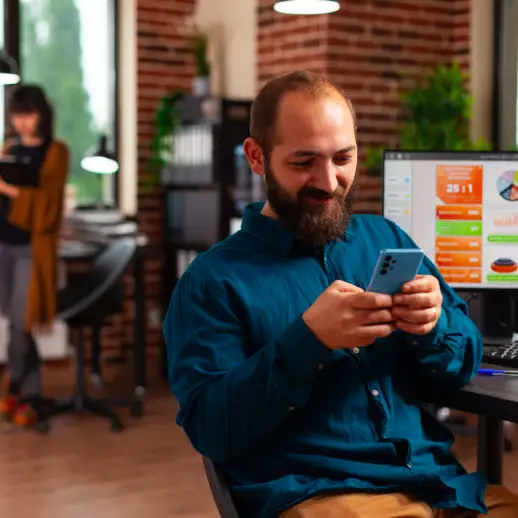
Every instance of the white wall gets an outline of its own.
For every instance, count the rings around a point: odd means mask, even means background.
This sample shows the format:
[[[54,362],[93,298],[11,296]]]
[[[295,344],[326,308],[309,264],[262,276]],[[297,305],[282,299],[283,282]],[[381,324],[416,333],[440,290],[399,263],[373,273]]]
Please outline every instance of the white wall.
[[[137,118],[138,80],[137,75],[137,11],[136,0],[123,0],[119,5],[119,31],[120,37],[119,46],[119,71],[119,125],[118,129],[119,141],[119,151],[120,171],[119,178],[120,210],[127,215],[135,215],[137,210],[138,163]]]
[[[484,138],[485,142],[491,140],[493,77],[493,19],[494,0],[472,0],[470,27],[470,84],[473,97],[471,133],[472,139]]]
[[[208,28],[212,41],[212,47],[211,56],[213,73],[211,86],[213,94],[236,99],[252,99],[256,92],[256,70],[257,66],[256,35],[257,0],[198,0],[194,20],[202,28]]]

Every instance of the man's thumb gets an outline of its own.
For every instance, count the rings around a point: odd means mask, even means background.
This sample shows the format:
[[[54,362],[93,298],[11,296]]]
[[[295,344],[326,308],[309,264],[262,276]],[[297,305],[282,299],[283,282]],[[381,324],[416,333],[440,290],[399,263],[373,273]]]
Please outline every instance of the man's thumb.
[[[329,288],[343,293],[354,293],[363,292],[364,290],[354,285],[340,280],[336,280],[331,284]]]

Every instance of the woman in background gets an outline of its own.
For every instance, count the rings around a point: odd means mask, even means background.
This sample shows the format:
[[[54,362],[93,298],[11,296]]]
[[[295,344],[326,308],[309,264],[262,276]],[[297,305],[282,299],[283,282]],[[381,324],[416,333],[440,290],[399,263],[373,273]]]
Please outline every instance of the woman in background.
[[[28,427],[34,425],[37,419],[38,403],[41,398],[41,363],[33,335],[36,329],[49,329],[54,321],[56,306],[57,274],[58,259],[57,254],[65,185],[67,180],[69,164],[69,153],[67,145],[53,138],[53,110],[43,90],[36,85],[22,85],[13,92],[8,108],[8,118],[16,138],[7,142],[3,153],[22,165],[30,164],[31,176],[24,173],[25,179],[17,184],[16,178],[2,179],[2,167],[0,163],[0,194],[3,209],[0,214],[0,312],[9,320],[10,332],[7,367],[9,379],[0,398],[0,418]]]

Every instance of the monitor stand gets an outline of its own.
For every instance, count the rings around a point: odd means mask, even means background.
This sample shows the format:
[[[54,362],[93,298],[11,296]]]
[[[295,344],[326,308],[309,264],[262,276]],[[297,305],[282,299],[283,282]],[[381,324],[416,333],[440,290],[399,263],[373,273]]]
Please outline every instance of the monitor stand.
[[[506,345],[518,340],[516,316],[517,306],[516,307],[517,297],[516,293],[514,290],[507,295],[501,295],[509,297],[508,314],[507,322],[505,322],[505,326],[508,331],[507,336],[496,337],[484,336],[484,346],[493,346]]]

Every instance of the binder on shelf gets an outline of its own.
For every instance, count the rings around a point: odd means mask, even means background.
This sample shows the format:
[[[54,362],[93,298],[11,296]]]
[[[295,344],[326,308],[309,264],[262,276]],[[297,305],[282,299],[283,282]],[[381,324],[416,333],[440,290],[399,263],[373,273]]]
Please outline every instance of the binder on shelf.
[[[164,252],[166,264],[164,271],[165,299],[163,303],[167,304],[174,285],[195,256],[190,251],[203,252],[229,235],[236,227],[235,218],[241,218],[244,205],[247,200],[254,199],[262,192],[262,179],[256,176],[247,168],[246,157],[236,150],[249,135],[249,120],[251,101],[185,96],[181,106],[181,125],[171,139],[171,148],[168,154],[167,166],[162,171],[162,188],[164,203]]]

